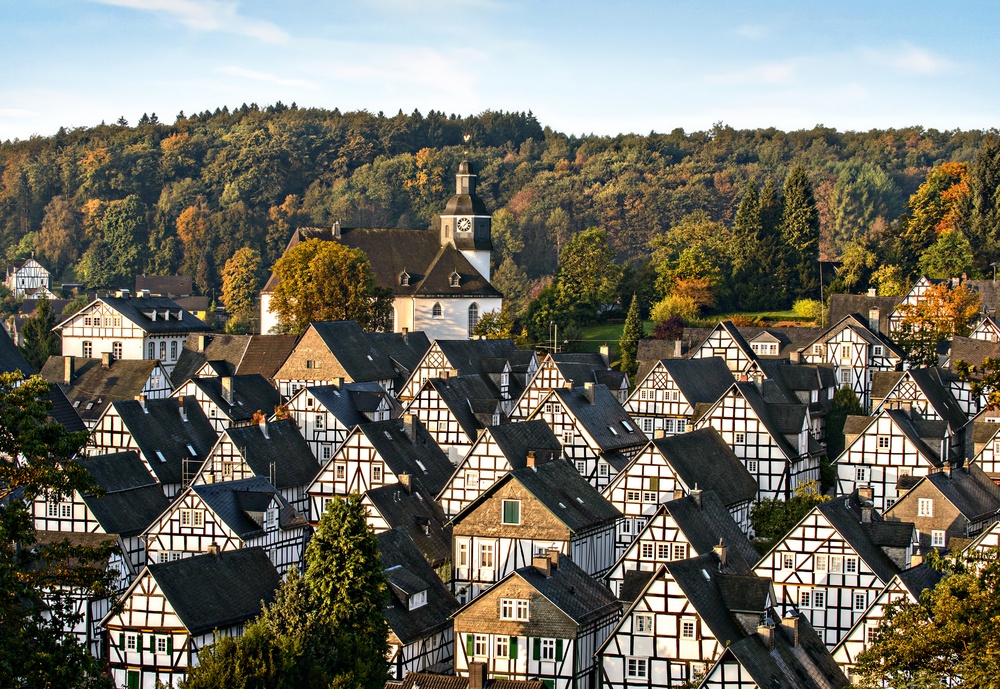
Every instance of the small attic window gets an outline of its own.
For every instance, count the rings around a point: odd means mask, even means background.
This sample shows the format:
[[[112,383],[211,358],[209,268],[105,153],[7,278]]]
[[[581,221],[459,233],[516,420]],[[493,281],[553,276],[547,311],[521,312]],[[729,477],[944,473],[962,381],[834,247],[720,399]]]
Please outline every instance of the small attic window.
[[[628,422],[623,420],[620,424],[624,427],[627,432],[632,433],[635,431],[634,427]]]
[[[618,432],[617,431],[614,427],[610,426],[608,426],[609,431],[615,436],[618,436]]]
[[[459,274],[455,270],[450,276],[450,287],[459,287],[461,278]]]
[[[80,404],[80,400],[75,400],[73,403],[73,407],[76,408],[78,408]]]
[[[393,440],[393,438],[389,431],[385,430],[384,429],[384,434],[389,441]]]
[[[155,453],[158,458],[161,462],[166,462],[166,459],[160,450],[156,450]]]
[[[197,457],[197,453],[193,447],[189,444],[186,445],[186,446],[189,452],[192,457]]]
[[[404,270],[399,276],[399,286],[409,286],[410,282],[410,275]]]
[[[94,404],[93,402],[89,402],[86,407],[86,410],[90,410],[93,408]]]

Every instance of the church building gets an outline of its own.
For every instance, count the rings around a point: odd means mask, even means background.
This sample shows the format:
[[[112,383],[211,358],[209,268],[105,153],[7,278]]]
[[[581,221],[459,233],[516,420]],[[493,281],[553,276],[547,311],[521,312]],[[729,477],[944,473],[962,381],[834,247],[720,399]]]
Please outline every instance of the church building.
[[[391,323],[393,332],[423,331],[431,341],[468,339],[482,314],[501,309],[503,296],[489,283],[492,245],[491,236],[491,216],[476,192],[476,176],[471,163],[461,162],[456,179],[456,193],[448,202],[440,218],[440,231],[387,228],[347,228],[335,222],[331,228],[297,228],[285,251],[303,241],[314,238],[340,242],[347,246],[362,249],[370,261],[379,286],[393,289],[395,295]],[[261,293],[261,332],[266,333],[278,325],[277,317],[270,309],[270,300],[278,281],[273,273]]]

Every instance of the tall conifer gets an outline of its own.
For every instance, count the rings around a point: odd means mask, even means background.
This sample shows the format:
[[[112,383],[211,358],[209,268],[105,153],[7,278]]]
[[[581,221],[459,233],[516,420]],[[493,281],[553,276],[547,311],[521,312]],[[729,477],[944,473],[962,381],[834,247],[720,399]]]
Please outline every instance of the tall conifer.
[[[782,237],[789,250],[788,264],[790,275],[790,290],[795,297],[818,298],[819,284],[819,219],[812,187],[804,167],[796,165],[789,173],[785,180],[783,195],[784,206],[782,216],[781,231]]]

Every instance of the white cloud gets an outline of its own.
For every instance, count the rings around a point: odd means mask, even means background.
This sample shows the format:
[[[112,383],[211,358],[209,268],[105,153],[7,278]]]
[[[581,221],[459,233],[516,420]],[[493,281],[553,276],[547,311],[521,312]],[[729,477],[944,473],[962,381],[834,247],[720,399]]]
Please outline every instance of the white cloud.
[[[235,2],[223,2],[219,0],[90,0],[97,3],[151,12],[169,17],[185,26],[201,31],[212,31],[229,33],[256,38],[269,43],[286,43],[290,37],[285,31],[273,23],[240,15]]]
[[[950,70],[954,66],[952,62],[936,55],[927,50],[908,43],[903,43],[893,48],[881,49],[862,48],[861,53],[865,60],[872,64],[889,67],[905,73],[920,75],[934,75]]]
[[[782,84],[789,83],[795,75],[796,66],[788,62],[783,63],[765,63],[726,73],[710,75],[706,76],[706,81],[711,84],[732,86],[741,85],[766,84]]]
[[[223,66],[218,71],[228,75],[271,84],[283,86],[293,86],[314,89],[318,88],[316,84],[303,79],[284,78],[270,73],[251,70],[235,66]]]

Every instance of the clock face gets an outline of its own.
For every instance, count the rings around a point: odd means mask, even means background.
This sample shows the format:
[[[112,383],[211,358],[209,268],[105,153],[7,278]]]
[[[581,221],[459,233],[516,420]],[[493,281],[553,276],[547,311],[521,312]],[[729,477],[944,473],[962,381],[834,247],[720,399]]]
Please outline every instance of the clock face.
[[[457,223],[457,228],[459,231],[466,232],[471,229],[471,220],[468,218],[460,218]]]

